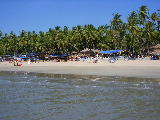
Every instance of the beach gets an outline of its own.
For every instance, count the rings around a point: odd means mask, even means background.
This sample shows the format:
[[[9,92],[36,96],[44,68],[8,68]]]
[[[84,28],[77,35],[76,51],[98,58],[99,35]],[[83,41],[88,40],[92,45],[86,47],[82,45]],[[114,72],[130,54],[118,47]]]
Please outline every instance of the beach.
[[[99,62],[98,63],[94,63],[91,61],[78,61],[58,62],[52,61],[46,62],[48,61],[43,62],[35,63],[28,64],[28,62],[21,62],[22,66],[14,66],[14,64],[7,61],[3,62],[0,62],[0,71],[16,71],[33,72],[40,73],[59,74],[66,74],[85,75],[90,75],[109,76],[127,77],[131,77],[150,78],[160,78],[160,60],[131,60],[127,61],[123,60],[118,60],[114,63],[109,63],[109,61],[105,60],[99,60]]]

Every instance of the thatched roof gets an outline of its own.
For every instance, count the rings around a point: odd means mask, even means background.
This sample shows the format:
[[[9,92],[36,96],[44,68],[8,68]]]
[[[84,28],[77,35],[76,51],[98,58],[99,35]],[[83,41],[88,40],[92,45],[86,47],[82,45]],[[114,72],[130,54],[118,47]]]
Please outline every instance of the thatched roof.
[[[95,52],[99,53],[100,51],[101,50],[93,49],[89,49],[87,48],[81,51],[82,52],[92,52],[97,53]]]
[[[153,49],[160,49],[160,44],[155,45],[157,46],[152,46]]]
[[[149,54],[155,54],[160,55],[160,51],[154,51]]]

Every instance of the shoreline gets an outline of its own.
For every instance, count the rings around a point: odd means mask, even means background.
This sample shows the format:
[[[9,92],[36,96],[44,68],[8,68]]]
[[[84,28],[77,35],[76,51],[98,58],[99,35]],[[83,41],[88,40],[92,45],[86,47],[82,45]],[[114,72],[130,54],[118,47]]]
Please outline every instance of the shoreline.
[[[49,61],[51,62],[46,62],[34,63],[28,64],[28,62],[22,62],[22,66],[14,66],[13,63],[10,63],[6,61],[4,62],[0,62],[0,71],[11,71],[32,72],[39,73],[58,74],[64,74],[83,75],[89,75],[108,76],[128,77],[151,78],[160,78],[160,60],[131,60],[127,61],[119,60],[114,63],[110,63],[106,60],[101,61],[101,59],[99,63],[95,63],[86,61],[85,62],[81,61],[77,62],[78,61],[59,62],[55,62]]]

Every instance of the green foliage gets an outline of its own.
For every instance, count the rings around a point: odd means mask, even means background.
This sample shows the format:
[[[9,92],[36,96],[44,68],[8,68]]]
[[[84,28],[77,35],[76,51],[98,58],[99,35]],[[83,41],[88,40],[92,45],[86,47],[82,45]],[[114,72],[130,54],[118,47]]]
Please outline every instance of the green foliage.
[[[66,25],[63,29],[57,25],[54,29],[49,28],[49,30],[45,33],[41,31],[38,34],[34,31],[30,32],[30,31],[27,32],[23,30],[21,32],[18,36],[12,31],[9,35],[5,33],[4,35],[0,30],[0,56],[7,54],[13,55],[18,54],[27,54],[32,52],[39,53],[71,53],[75,51],[80,51],[86,48],[93,49],[105,50],[114,49],[124,49],[136,55],[140,54],[144,54],[150,51],[151,46],[155,45],[160,43],[160,30],[159,32],[160,24],[160,14],[155,12],[150,14],[147,6],[140,6],[139,10],[131,12],[127,18],[127,22],[125,23],[122,21],[121,17],[118,13],[114,14],[112,19],[110,25],[102,25],[97,28],[90,24],[82,26],[80,25],[74,26],[70,31]]]

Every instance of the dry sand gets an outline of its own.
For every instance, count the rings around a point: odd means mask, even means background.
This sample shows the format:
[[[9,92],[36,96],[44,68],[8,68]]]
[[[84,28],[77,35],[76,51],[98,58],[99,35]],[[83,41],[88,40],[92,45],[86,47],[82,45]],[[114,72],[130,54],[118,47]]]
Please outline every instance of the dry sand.
[[[55,62],[49,61],[51,62],[46,62],[34,63],[28,64],[28,62],[22,62],[22,66],[14,66],[13,63],[5,62],[0,62],[0,71],[17,71],[34,72],[43,73],[62,74],[68,74],[87,75],[91,75],[110,76],[114,76],[131,77],[150,78],[160,78],[160,60],[131,60],[127,61],[119,60],[114,63],[110,63],[106,60],[101,61],[101,59],[99,63],[92,63],[94,62],[89,63],[88,61],[82,62],[84,61],[75,62],[77,61],[59,62]]]

